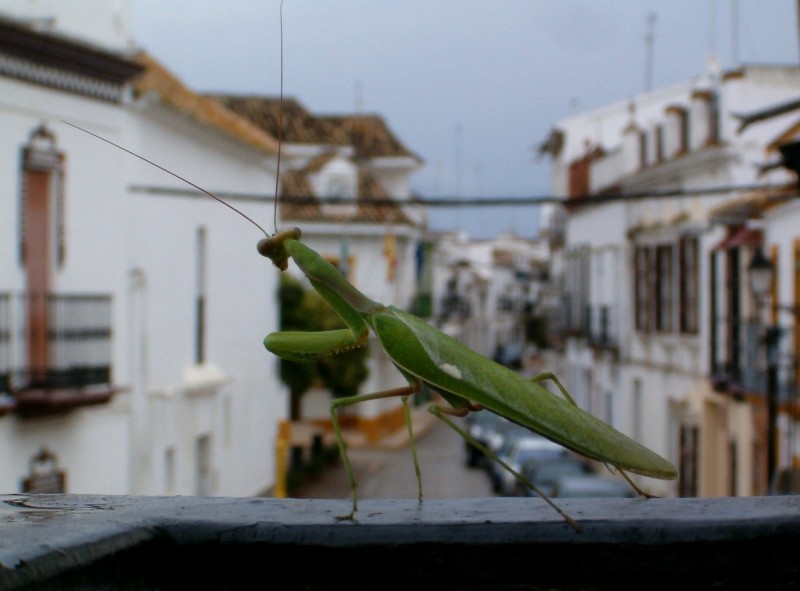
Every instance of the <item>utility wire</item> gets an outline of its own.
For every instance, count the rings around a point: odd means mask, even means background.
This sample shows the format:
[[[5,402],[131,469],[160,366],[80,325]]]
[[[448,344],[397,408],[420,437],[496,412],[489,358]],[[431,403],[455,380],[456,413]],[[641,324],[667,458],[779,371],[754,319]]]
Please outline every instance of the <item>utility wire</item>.
[[[800,196],[797,183],[775,185],[753,184],[716,186],[707,188],[609,193],[568,197],[552,195],[456,197],[452,196],[418,197],[405,201],[388,198],[358,198],[303,196],[283,196],[283,204],[347,204],[440,207],[512,207],[535,206],[547,204],[559,204],[571,206],[594,205],[624,201],[635,201],[651,199],[663,199],[687,197],[711,197],[734,193],[757,192],[764,195],[769,199],[783,200]],[[148,185],[133,185],[129,188],[134,192],[167,196],[186,197],[200,197],[205,195],[198,190]],[[218,191],[214,194],[224,199],[260,202],[272,202],[274,195],[270,194],[227,192]]]

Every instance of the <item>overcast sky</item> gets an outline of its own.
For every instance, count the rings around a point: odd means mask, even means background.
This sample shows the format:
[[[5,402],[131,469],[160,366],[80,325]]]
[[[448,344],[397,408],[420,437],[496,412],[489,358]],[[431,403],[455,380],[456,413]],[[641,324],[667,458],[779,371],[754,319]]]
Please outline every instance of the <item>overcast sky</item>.
[[[646,89],[648,19],[655,14],[651,86],[662,87],[703,73],[712,54],[725,68],[748,63],[795,64],[799,61],[796,2],[788,0],[285,0],[283,10],[284,92],[318,114],[378,112],[405,145],[424,159],[426,165],[413,176],[413,189],[422,196],[525,196],[549,194],[549,161],[536,161],[534,150],[558,119],[588,109],[625,99]],[[280,87],[279,0],[131,0],[133,38],[195,90],[278,94]],[[500,210],[436,210],[431,223],[438,229],[466,229],[471,237],[484,238],[509,230],[531,238],[538,230],[535,208]]]

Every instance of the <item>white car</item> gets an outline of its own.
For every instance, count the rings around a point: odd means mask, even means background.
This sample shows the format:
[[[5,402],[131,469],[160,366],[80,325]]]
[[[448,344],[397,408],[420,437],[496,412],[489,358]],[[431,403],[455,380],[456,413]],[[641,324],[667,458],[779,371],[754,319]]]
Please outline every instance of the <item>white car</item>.
[[[557,480],[553,490],[553,497],[560,498],[636,498],[637,495],[630,485],[622,480],[599,475],[563,476]]]
[[[522,437],[515,442],[506,456],[500,458],[515,471],[520,472],[525,464],[537,459],[543,460],[566,456],[570,453],[566,448],[543,437],[531,433],[530,436]],[[505,497],[514,495],[517,481],[516,477],[507,470],[498,465],[499,484],[497,492]]]

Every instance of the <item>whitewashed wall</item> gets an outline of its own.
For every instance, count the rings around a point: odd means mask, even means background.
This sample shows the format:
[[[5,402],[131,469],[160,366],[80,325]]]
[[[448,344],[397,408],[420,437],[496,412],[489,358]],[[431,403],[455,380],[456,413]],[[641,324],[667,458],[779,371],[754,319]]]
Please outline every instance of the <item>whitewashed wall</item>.
[[[85,158],[86,136],[60,123],[61,119],[108,132],[119,128],[124,120],[124,114],[115,106],[4,78],[0,78],[0,182],[0,290],[19,294],[25,289],[25,273],[19,262],[19,243],[21,150],[34,130],[44,122],[55,135],[58,149],[66,153],[66,264],[52,275],[53,290],[117,293],[124,287],[123,252],[119,238],[120,219],[119,206],[124,197],[121,175],[123,164],[120,154],[105,150]],[[20,490],[20,480],[29,470],[28,461],[43,445],[57,454],[60,468],[66,470],[68,491],[122,494],[131,490],[129,440],[131,427],[129,394],[120,393],[110,405],[78,409],[65,416],[40,419],[23,419],[12,413],[0,418],[0,489],[12,492]],[[121,350],[114,343],[115,367],[119,366]],[[114,314],[120,312],[116,300]]]
[[[146,452],[146,461],[136,462],[143,492],[158,493],[168,468],[166,458],[173,454],[173,493],[183,494],[207,493],[229,495],[254,495],[272,485],[275,472],[275,439],[278,422],[287,415],[288,397],[276,376],[275,363],[261,343],[266,334],[277,329],[276,291],[278,271],[256,251],[256,242],[263,236],[249,222],[208,197],[179,197],[133,191],[129,194],[125,228],[129,276],[135,271],[139,278],[128,301],[132,317],[136,309],[147,308],[128,341],[143,353],[130,352],[141,366],[132,390],[144,399],[136,435],[140,454]],[[274,160],[212,130],[203,128],[166,109],[151,107],[131,118],[139,152],[211,191],[267,194],[274,185]],[[198,278],[198,229],[205,232],[206,336],[206,362],[199,367],[195,362],[195,302]],[[180,182],[140,162],[130,160],[127,174],[132,184],[185,188]],[[199,490],[196,479],[198,439],[209,438],[212,470],[210,491]],[[272,200],[231,202],[267,228],[272,221]]]
[[[132,157],[59,122],[63,119],[81,125],[159,162],[212,190],[267,193],[274,184],[274,160],[216,131],[191,123],[185,116],[151,107],[127,109],[1,78],[0,91],[4,99],[0,121],[0,205],[6,214],[0,217],[0,291],[23,291],[25,274],[17,262],[19,206],[20,150],[35,127],[46,121],[66,157],[66,265],[53,276],[53,290],[65,292],[97,292],[113,294],[113,368],[115,384],[123,388],[111,404],[79,409],[61,417],[22,420],[13,413],[0,418],[0,488],[14,492],[28,469],[28,460],[43,444],[56,452],[68,476],[68,491],[102,493],[255,495],[274,484],[276,426],[286,416],[287,396],[277,378],[273,361],[262,345],[263,336],[277,328],[276,269],[255,251],[260,233],[247,222],[209,198],[170,197],[131,191],[131,185],[184,186]],[[197,279],[197,228],[206,227],[207,342],[205,366],[194,364],[194,307]],[[267,224],[272,217],[272,202],[242,204],[251,216]],[[207,445],[209,465],[199,485],[197,446]]]

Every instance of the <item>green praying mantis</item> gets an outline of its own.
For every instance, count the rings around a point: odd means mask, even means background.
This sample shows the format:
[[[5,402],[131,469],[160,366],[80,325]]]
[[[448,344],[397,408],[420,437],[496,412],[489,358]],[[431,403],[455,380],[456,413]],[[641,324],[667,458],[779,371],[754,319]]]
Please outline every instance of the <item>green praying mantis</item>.
[[[248,216],[217,196],[169,170],[103,137],[69,123],[64,122],[136,157],[175,177],[232,209],[259,228],[266,236],[257,243],[258,252],[269,259],[281,271],[286,271],[290,258],[308,279],[313,287],[343,320],[347,328],[321,332],[278,332],[267,335],[263,342],[267,350],[284,359],[305,362],[365,345],[371,331],[392,362],[408,382],[408,386],[332,400],[330,407],[331,420],[352,493],[352,510],[336,519],[354,520],[358,508],[357,487],[337,416],[340,407],[380,398],[399,397],[403,405],[420,500],[422,496],[422,481],[410,419],[409,398],[420,393],[437,392],[447,405],[431,403],[429,411],[533,490],[554,509],[578,532],[581,526],[532,484],[458,426],[451,416],[466,416],[469,412],[485,409],[504,417],[573,451],[617,469],[641,496],[646,496],[624,472],[629,472],[661,479],[676,479],[676,470],[670,462],[579,407],[554,374],[543,373],[528,379],[470,349],[421,319],[393,305],[384,305],[369,298],[348,281],[337,268],[301,240],[301,230],[294,228],[269,234]],[[556,395],[542,385],[545,380],[553,381],[563,396]]]
[[[410,385],[405,387],[333,400],[330,405],[332,423],[352,492],[352,511],[341,519],[352,519],[357,511],[357,488],[337,418],[339,407],[379,398],[400,397],[404,406],[410,444],[421,500],[422,486],[409,415],[408,397],[427,391],[438,392],[448,405],[431,404],[429,410],[468,441],[479,448],[543,498],[577,530],[579,525],[540,491],[452,421],[447,415],[464,416],[471,411],[486,409],[523,426],[577,453],[617,468],[639,494],[645,496],[626,475],[625,471],[661,479],[676,479],[676,468],[665,459],[579,407],[556,377],[548,371],[528,379],[475,352],[421,319],[397,307],[375,302],[349,283],[336,267],[302,242],[300,229],[293,228],[258,241],[258,252],[271,260],[278,269],[285,270],[291,258],[308,279],[313,287],[332,307],[348,326],[344,329],[321,332],[278,332],[267,335],[263,345],[276,356],[295,361],[309,361],[364,345],[371,330],[388,356]],[[540,383],[546,380],[554,382],[564,397],[553,394]]]

